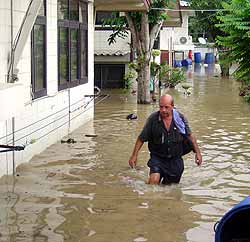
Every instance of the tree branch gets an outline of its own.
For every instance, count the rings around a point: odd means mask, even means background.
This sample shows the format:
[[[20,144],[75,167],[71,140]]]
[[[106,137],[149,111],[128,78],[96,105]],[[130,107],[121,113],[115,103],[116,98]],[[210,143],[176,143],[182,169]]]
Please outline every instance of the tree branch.
[[[133,20],[128,13],[129,12],[125,12],[125,14],[129,27],[129,28],[131,32],[132,38],[133,48],[134,46],[137,50],[137,51],[141,53],[142,52],[142,48],[140,39],[138,35],[138,32],[136,30],[135,25],[133,21]]]
[[[141,29],[140,33],[142,45],[143,52],[146,53],[149,49],[149,23],[148,16],[147,12],[143,12],[141,20]]]
[[[149,47],[150,51],[153,49],[154,43],[158,35],[163,23],[163,20],[158,23],[159,24],[154,25],[150,32],[149,38],[150,44],[149,42]]]

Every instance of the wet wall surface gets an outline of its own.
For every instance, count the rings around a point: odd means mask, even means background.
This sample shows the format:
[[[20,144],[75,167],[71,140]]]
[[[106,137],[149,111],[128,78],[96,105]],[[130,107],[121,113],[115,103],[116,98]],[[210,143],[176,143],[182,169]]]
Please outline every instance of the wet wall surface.
[[[5,177],[1,178],[0,193],[0,241],[49,241],[126,242],[140,241],[163,242],[214,242],[213,226],[224,214],[230,208],[249,195],[250,149],[250,107],[238,95],[239,84],[231,79],[221,79],[214,68],[195,67],[194,72],[187,71],[187,81],[190,86],[190,95],[185,95],[182,87],[172,90],[161,90],[174,96],[176,106],[188,119],[193,132],[197,138],[203,155],[204,164],[200,167],[196,166],[193,153],[185,156],[185,170],[180,184],[168,186],[154,186],[146,184],[148,174],[147,161],[149,156],[146,143],[140,152],[137,169],[129,168],[128,161],[136,139],[149,114],[158,109],[157,103],[149,105],[137,105],[135,96],[116,91],[107,91],[111,96],[96,106],[94,119],[68,136],[77,142],[71,144],[59,142],[33,158],[31,162],[18,166],[15,178]],[[125,117],[131,113],[136,113],[139,119],[129,121]]]

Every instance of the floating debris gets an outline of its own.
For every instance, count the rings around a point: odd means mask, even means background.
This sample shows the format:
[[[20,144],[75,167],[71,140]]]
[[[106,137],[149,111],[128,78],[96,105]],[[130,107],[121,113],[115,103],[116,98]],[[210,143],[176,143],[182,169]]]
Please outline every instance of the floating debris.
[[[50,177],[52,177],[56,175],[56,173],[54,172],[49,172],[47,176],[47,178]]]
[[[190,88],[191,90],[191,86],[187,83],[184,83],[183,82],[182,87],[185,91],[184,90],[184,94],[189,96],[191,93]]]
[[[142,242],[149,241],[145,238],[143,237],[139,237],[135,239],[134,238],[134,242]]]
[[[61,140],[61,143],[67,143],[69,144],[72,143],[70,144],[75,143],[77,142],[72,138],[69,138],[66,140]]]
[[[139,204],[138,208],[149,208],[149,206],[147,202],[143,202]]]
[[[182,86],[182,88],[186,90],[190,88],[191,88],[190,84],[186,83],[183,83]]]
[[[97,137],[99,135],[95,134],[86,134],[85,137]]]
[[[96,214],[96,212],[90,207],[88,207],[87,210],[92,214]]]
[[[137,115],[133,113],[130,114],[126,116],[128,117],[125,117],[129,120],[132,120],[137,119]]]
[[[88,237],[92,236],[96,234],[96,231],[92,230],[90,230],[88,236]]]

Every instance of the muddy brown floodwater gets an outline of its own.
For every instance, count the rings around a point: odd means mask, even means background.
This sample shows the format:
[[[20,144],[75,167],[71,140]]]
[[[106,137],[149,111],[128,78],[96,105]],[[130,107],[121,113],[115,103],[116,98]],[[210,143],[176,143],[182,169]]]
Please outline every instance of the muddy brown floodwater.
[[[137,105],[135,96],[122,94],[116,91],[109,92],[110,97],[96,106],[94,119],[81,127],[69,136],[78,142],[73,144],[56,143],[27,163],[18,166],[16,178],[6,177],[1,178],[0,195],[0,241],[21,242],[64,242],[138,242],[142,241],[157,242],[214,242],[213,226],[227,210],[249,195],[250,167],[250,105],[246,104],[238,94],[239,84],[231,79],[220,79],[214,69],[195,67],[194,72],[187,71],[187,81],[192,87],[190,96],[184,95],[183,88],[168,91],[174,96],[176,106],[187,116],[191,127],[199,142],[203,154],[204,164],[200,167],[195,166],[193,153],[185,156],[185,170],[180,184],[169,186],[152,186],[145,184],[148,174],[146,163],[148,159],[147,145],[143,146],[138,161],[137,170],[128,168],[128,160],[135,141],[148,115],[158,108],[157,104],[147,105]],[[139,119],[128,121],[125,117],[130,113],[136,113]]]

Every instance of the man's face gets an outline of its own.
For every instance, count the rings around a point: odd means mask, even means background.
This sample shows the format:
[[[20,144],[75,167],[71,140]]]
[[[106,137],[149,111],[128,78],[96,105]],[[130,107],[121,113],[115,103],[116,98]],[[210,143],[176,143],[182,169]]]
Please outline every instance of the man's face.
[[[163,118],[166,117],[170,116],[172,114],[173,106],[171,100],[169,100],[165,98],[166,99],[161,99],[160,102],[160,113]]]

